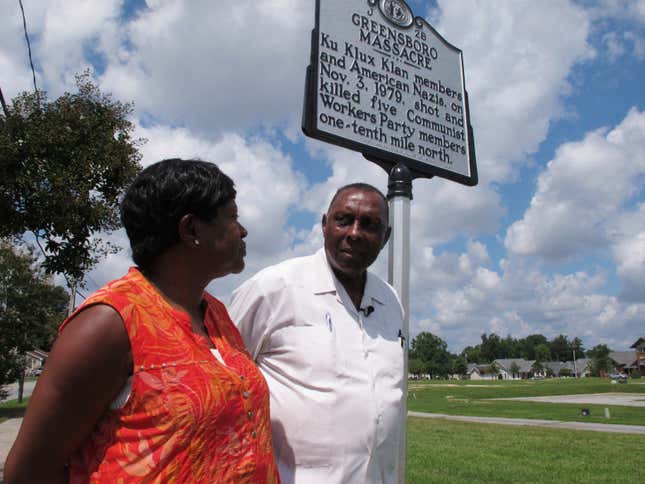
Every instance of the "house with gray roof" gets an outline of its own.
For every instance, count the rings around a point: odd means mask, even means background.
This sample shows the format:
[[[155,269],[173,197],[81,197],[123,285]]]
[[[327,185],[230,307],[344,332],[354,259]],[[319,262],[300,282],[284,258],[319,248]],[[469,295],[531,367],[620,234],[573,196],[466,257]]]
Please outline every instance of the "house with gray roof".
[[[572,362],[573,363],[574,375],[576,377],[587,377],[591,375],[591,359],[587,358],[579,358]]]
[[[645,375],[645,351],[638,351],[641,350],[645,350],[645,338],[640,338],[630,347],[635,349],[634,350],[624,351],[616,351],[610,352],[608,356],[612,361],[615,367],[615,371],[621,373],[628,375],[638,373],[641,375]]]
[[[491,380],[504,379],[499,372],[499,366],[496,372],[494,366],[490,364],[467,364],[467,375],[469,379],[474,380]]]
[[[509,358],[507,359],[497,359],[493,361],[497,364],[504,379],[509,379],[513,380],[520,379],[526,379],[533,376],[533,371],[532,367],[536,360],[526,360],[522,358]],[[513,372],[514,366],[517,367],[515,372]]]
[[[640,337],[634,344],[629,347],[634,349],[636,356],[636,368],[640,372],[641,376],[645,376],[645,337]]]

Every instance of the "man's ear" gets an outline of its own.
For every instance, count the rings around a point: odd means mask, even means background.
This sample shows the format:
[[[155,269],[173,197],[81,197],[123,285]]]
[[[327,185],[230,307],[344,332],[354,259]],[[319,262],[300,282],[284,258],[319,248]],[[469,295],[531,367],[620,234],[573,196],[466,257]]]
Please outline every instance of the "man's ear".
[[[186,214],[179,220],[177,229],[180,242],[189,246],[193,247],[199,244],[198,230],[196,224],[196,218],[194,214]]]
[[[321,221],[322,230],[324,231],[326,227],[327,222],[327,218],[325,213],[324,215],[323,213]]]
[[[381,248],[383,248],[387,243],[391,234],[391,228],[389,225],[386,230],[383,242]]]

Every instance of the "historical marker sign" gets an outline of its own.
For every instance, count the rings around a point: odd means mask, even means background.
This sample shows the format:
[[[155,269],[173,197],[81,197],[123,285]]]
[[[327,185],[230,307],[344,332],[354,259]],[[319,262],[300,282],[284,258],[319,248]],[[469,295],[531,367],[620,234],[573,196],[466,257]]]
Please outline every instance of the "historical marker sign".
[[[312,37],[311,63],[307,70],[303,131],[310,136],[358,151],[382,165],[395,165],[402,161],[418,176],[440,176],[468,185],[477,185],[477,178],[474,145],[464,78],[462,51],[447,42],[421,17],[415,17],[404,0],[316,0],[316,25]]]

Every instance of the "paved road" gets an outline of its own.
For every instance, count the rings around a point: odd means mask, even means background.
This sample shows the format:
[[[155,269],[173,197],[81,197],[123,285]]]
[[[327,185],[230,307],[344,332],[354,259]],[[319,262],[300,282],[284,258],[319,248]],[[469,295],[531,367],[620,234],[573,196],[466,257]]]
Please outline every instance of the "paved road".
[[[523,426],[532,426],[567,429],[597,431],[602,432],[636,434],[645,435],[645,426],[627,425],[597,423],[585,422],[571,422],[550,420],[505,418],[495,417],[484,417],[462,416],[430,413],[416,412],[409,411],[407,416],[426,418],[442,419],[481,423]]]
[[[524,401],[543,402],[566,403],[584,404],[605,405],[612,405],[639,407],[645,407],[645,393],[610,393],[585,394],[563,395],[559,395],[528,397],[496,398],[492,400],[509,400]]]
[[[4,385],[2,388],[8,392],[8,397],[3,399],[0,398],[0,402],[14,400],[18,398],[18,382],[7,385]],[[24,382],[23,396],[25,398],[31,395],[36,384],[36,380],[29,380]]]

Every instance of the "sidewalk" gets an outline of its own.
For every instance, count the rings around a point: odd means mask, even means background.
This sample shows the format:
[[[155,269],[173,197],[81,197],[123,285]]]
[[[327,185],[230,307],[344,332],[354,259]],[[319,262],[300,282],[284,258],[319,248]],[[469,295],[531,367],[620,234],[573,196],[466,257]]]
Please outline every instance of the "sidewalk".
[[[5,462],[9,451],[16,437],[22,422],[22,418],[12,418],[0,423],[0,483],[3,483],[3,471]]]
[[[409,417],[415,417],[441,419],[480,423],[509,425],[522,426],[532,426],[565,429],[596,431],[602,432],[617,433],[636,434],[645,435],[645,426],[627,425],[597,423],[585,422],[573,422],[549,420],[529,419],[502,418],[498,417],[478,417],[416,412],[411,411],[407,413]]]

